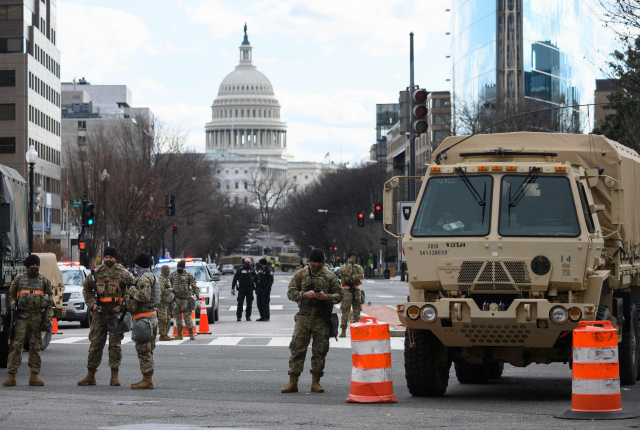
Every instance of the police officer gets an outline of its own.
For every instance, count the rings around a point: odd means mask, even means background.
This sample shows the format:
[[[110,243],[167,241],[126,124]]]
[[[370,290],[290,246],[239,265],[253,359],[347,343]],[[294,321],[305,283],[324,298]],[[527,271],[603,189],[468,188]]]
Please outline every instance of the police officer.
[[[269,308],[271,288],[274,281],[272,268],[271,270],[266,259],[264,258],[259,260],[259,267],[257,272],[256,291],[257,306],[261,317],[256,321],[269,321],[270,317],[270,308]]]
[[[237,269],[232,282],[231,294],[235,295],[236,284],[238,284],[238,303],[236,315],[237,315],[237,321],[241,321],[245,297],[247,303],[246,314],[246,320],[251,321],[251,316],[253,297],[253,291],[255,288],[255,282],[256,276],[251,267],[251,260],[247,257],[244,262],[244,265]]]
[[[24,260],[24,264],[27,268],[27,273],[19,275],[12,282],[9,289],[10,305],[13,313],[14,335],[11,343],[7,369],[8,377],[1,385],[8,386],[16,386],[16,375],[21,362],[21,355],[25,337],[29,331],[29,356],[28,365],[31,371],[29,386],[43,386],[44,382],[37,378],[41,368],[41,333],[50,329],[50,322],[53,315],[52,285],[49,279],[39,273],[40,259],[37,255],[31,254]]]

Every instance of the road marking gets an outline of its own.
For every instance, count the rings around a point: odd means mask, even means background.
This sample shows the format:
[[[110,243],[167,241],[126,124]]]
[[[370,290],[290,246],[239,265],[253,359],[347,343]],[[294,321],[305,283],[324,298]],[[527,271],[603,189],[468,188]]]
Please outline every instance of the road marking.
[[[181,344],[185,342],[190,339],[186,339],[178,340],[174,339],[173,341],[167,342],[163,341],[163,342],[156,341],[156,345],[171,346],[176,346]]]
[[[121,344],[126,344],[132,342],[132,341],[131,337],[124,337],[122,341],[121,340]]]
[[[370,280],[366,280],[367,283],[374,283],[375,281]]]
[[[237,309],[237,305],[235,306],[230,306],[229,311],[236,311]]]
[[[219,338],[215,339],[208,344],[209,345],[217,345],[234,346],[238,344],[243,338],[244,337],[227,337],[223,338]]]
[[[283,305],[271,305],[269,306],[270,310],[283,310]]]
[[[396,296],[381,295],[377,295],[378,298],[393,298]]]
[[[51,340],[50,343],[55,344],[69,344],[74,343],[81,340],[85,340],[88,338],[86,337],[70,337],[66,338],[54,340]]]
[[[273,337],[266,346],[289,346],[291,341],[291,338],[287,337]]]
[[[279,298],[282,296],[278,295],[271,295],[270,298]]]

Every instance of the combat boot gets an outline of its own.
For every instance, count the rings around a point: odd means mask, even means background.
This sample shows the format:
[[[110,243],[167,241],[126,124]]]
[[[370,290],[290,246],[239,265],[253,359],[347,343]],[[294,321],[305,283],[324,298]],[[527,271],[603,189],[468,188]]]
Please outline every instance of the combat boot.
[[[33,372],[31,372],[31,375],[28,384],[30,386],[44,386],[44,382],[38,378],[38,374]]]
[[[11,373],[9,373],[7,379],[1,384],[4,386],[16,386],[16,378],[15,374]]]
[[[339,337],[343,338],[346,337],[346,327],[342,327],[342,331]]]
[[[313,374],[312,377],[312,382],[311,391],[313,392],[320,393],[324,393],[324,390],[320,384],[320,380],[321,376],[318,374]]]
[[[111,369],[111,374],[110,385],[113,386],[121,386],[121,384],[119,380],[118,379],[119,370],[117,369]]]
[[[171,341],[174,339],[165,334],[161,334],[159,338],[159,341]]]
[[[96,385],[96,381],[95,376],[97,370],[95,369],[88,369],[88,372],[86,377],[82,380],[77,383],[79,386],[83,386]]]
[[[172,339],[176,340],[183,340],[183,338],[182,329],[180,329],[175,337],[175,338]]]
[[[293,393],[298,392],[298,385],[297,387],[298,379],[298,375],[291,374],[289,383],[281,390],[281,393]]]
[[[132,390],[133,389],[154,389],[154,386],[152,380],[152,374],[145,374],[142,379],[139,383],[135,383],[131,385]]]
[[[194,328],[192,327],[193,328],[188,328],[189,338],[191,340],[195,340],[195,337],[193,333]]]

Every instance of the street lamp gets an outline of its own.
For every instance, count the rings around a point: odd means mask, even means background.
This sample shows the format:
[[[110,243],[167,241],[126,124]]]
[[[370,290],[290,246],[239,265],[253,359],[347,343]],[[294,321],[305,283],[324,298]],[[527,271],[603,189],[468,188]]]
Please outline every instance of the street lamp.
[[[375,217],[373,211],[371,214],[370,212],[369,218],[372,222],[373,221]]]
[[[107,210],[107,201],[108,203],[107,194],[107,180],[108,182],[110,176],[106,169],[104,169],[100,176],[101,181],[105,182],[104,183],[104,192],[105,198],[104,203],[104,208],[105,220],[104,218],[105,226],[105,243],[107,247],[109,244],[108,237],[108,233]]]
[[[29,248],[30,254],[33,250],[33,199],[34,177],[34,166],[38,159],[38,154],[33,144],[29,148],[25,156],[27,162],[29,166]]]

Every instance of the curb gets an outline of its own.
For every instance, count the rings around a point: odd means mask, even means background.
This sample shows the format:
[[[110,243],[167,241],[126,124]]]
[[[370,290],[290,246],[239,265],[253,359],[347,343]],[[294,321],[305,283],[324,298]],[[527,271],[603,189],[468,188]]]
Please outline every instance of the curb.
[[[390,337],[404,337],[405,335],[405,330],[403,329],[391,329],[390,332]]]

